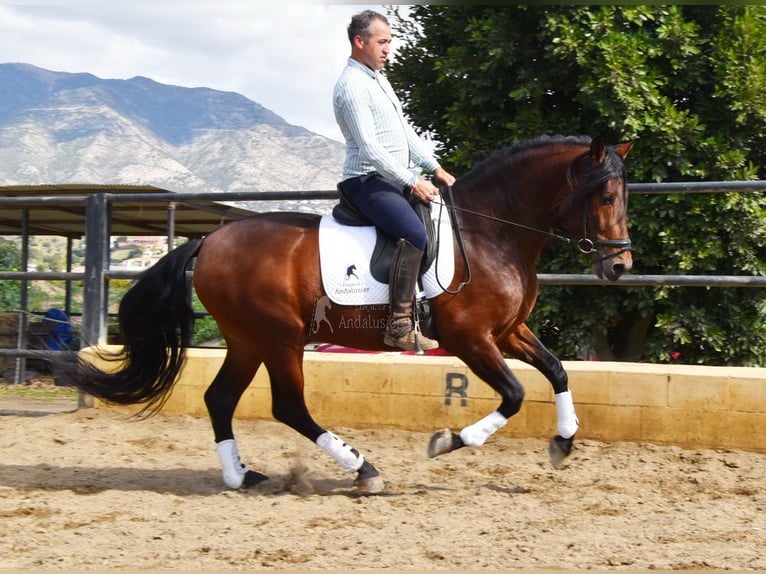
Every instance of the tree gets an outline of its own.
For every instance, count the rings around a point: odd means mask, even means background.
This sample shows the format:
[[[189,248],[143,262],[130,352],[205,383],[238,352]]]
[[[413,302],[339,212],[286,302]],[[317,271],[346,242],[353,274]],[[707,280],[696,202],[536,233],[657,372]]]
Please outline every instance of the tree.
[[[0,280],[0,310],[5,311],[13,311],[20,309],[20,286],[18,281]],[[11,240],[4,238],[0,238],[0,270],[9,271],[18,271],[20,268],[20,251],[17,245]]]
[[[766,10],[760,6],[485,6],[416,5],[400,20],[392,9],[394,29],[404,42],[387,72],[414,123],[440,143],[443,162],[459,174],[500,146],[544,133],[602,134],[610,141],[636,140],[627,164],[631,181],[747,180],[766,177]],[[751,366],[766,362],[766,303],[761,289],[582,287],[544,286],[530,324],[550,348],[563,358],[578,358],[584,345],[594,347],[600,358]],[[707,195],[631,196],[630,212],[635,274],[766,274],[766,198],[761,194],[728,194]],[[552,243],[542,256],[539,272],[587,272],[588,262]]]
[[[0,236],[0,271],[21,271],[21,251],[20,242]],[[0,280],[0,311],[13,312],[21,310],[21,283],[17,280]],[[38,308],[47,303],[47,295],[33,282],[29,282],[27,291],[28,307],[32,309]]]

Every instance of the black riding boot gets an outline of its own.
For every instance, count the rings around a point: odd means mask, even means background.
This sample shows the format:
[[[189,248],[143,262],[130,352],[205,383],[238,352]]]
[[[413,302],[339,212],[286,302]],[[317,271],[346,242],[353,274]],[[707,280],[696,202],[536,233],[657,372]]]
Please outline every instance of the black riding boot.
[[[384,339],[384,344],[408,351],[434,349],[440,346],[438,342],[426,337],[414,328],[413,319],[413,305],[418,276],[423,253],[405,239],[400,239],[393,257],[389,280],[391,313]]]

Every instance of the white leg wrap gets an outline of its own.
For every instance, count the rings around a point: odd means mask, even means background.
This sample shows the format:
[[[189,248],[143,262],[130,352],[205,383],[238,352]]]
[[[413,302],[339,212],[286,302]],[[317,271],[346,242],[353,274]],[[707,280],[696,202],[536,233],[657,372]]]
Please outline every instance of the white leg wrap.
[[[563,438],[571,438],[577,431],[579,427],[579,421],[575,412],[571,391],[568,391],[554,395],[558,421],[557,428],[559,435]]]
[[[479,421],[461,430],[459,435],[463,442],[467,446],[481,446],[487,439],[487,438],[506,425],[508,419],[495,410],[490,414]]]
[[[238,489],[242,486],[247,469],[240,459],[235,439],[228,439],[215,444],[218,457],[223,473],[223,479],[228,488],[234,489]]]
[[[364,457],[339,438],[330,432],[326,431],[316,439],[316,444],[323,450],[337,461],[344,471],[349,472],[358,471],[364,462]]]

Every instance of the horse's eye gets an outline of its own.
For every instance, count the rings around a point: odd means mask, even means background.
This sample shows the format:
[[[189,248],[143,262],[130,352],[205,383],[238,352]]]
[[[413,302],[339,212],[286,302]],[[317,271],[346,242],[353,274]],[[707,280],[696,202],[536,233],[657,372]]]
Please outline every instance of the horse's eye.
[[[605,205],[611,205],[613,204],[615,199],[613,194],[606,194],[602,195],[602,203]]]

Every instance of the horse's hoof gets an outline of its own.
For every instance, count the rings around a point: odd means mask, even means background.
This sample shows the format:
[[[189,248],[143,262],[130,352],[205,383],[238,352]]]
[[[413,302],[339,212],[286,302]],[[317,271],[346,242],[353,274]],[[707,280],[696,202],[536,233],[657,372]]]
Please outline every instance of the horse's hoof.
[[[359,492],[366,494],[376,494],[380,493],[384,490],[385,486],[383,479],[379,476],[366,479],[356,479],[354,484]]]
[[[268,480],[268,476],[258,472],[248,470],[245,475],[241,488],[247,488],[255,486],[260,483]]]
[[[365,461],[360,469],[359,469],[357,477],[354,483],[359,491],[366,494],[377,494],[383,491],[385,486],[384,482],[376,468],[372,464],[367,461]]]
[[[550,442],[548,450],[551,464],[555,469],[561,469],[565,460],[570,454],[572,450],[574,436],[567,439],[557,435]]]
[[[433,433],[428,446],[427,452],[429,459],[439,455],[448,453],[465,445],[459,435],[448,429],[443,429]]]

